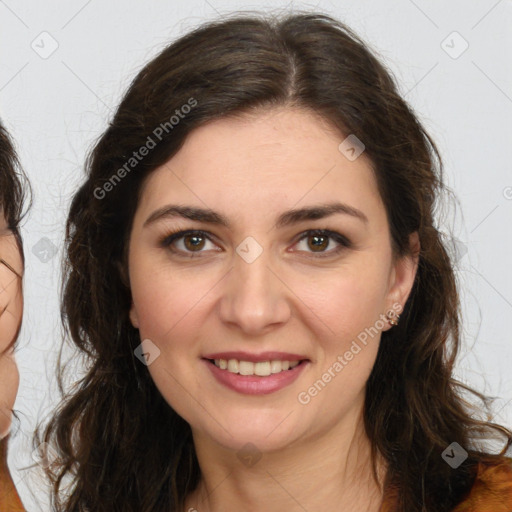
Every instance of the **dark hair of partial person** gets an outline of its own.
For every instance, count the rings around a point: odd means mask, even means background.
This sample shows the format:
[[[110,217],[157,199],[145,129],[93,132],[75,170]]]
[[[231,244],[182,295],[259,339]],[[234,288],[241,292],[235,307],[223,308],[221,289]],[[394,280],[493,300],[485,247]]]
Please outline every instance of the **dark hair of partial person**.
[[[47,472],[52,484],[52,501],[55,511],[181,511],[186,496],[199,484],[200,472],[189,425],[163,400],[148,371],[133,354],[141,339],[128,318],[132,298],[126,278],[127,243],[143,183],[149,174],[176,154],[191,131],[211,120],[285,106],[302,108],[318,114],[345,136],[353,133],[365,144],[388,217],[394,256],[407,255],[409,234],[418,231],[421,245],[418,272],[398,326],[383,333],[377,358],[367,384],[364,420],[375,462],[377,452],[385,458],[389,469],[382,485],[398,485],[400,512],[447,512],[468,492],[475,478],[477,461],[497,461],[512,442],[512,433],[504,427],[477,417],[479,409],[466,399],[472,392],[487,410],[487,398],[454,379],[452,372],[461,341],[459,296],[451,256],[435,224],[434,210],[445,190],[440,152],[413,112],[400,95],[393,76],[358,37],[342,23],[322,13],[300,13],[285,15],[244,13],[203,24],[169,45],[143,68],[130,85],[107,128],[90,153],[86,163],[86,179],[72,200],[66,230],[67,257],[63,285],[62,313],[67,334],[85,362],[84,375],[68,390],[66,364],[58,365],[63,401],[34,442],[46,441],[55,450],[56,459]],[[197,103],[134,168],[111,186],[106,197],[97,193],[158,128],[192,97]],[[454,441],[465,447],[470,457],[454,472],[440,454]],[[502,439],[506,442],[501,454],[490,453],[482,439]]]
[[[30,191],[30,186],[27,179],[21,168],[12,140],[4,126],[0,123],[0,210],[2,211],[8,227],[16,237],[21,250],[22,246],[22,242],[19,231],[19,226],[25,212],[25,206],[27,202],[27,196]]]

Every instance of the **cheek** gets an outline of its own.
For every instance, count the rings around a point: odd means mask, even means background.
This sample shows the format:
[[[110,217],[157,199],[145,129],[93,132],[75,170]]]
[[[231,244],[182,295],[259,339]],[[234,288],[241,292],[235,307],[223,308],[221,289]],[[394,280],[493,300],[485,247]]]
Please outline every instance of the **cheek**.
[[[148,370],[155,385],[169,405],[188,422],[194,419],[188,416],[190,410],[190,397],[184,390],[190,387],[192,376],[189,363],[195,356],[193,340],[199,331],[198,322],[193,320],[201,307],[200,299],[204,292],[191,285],[190,279],[185,279],[177,273],[160,271],[152,272],[150,268],[134,265],[130,278],[133,303],[137,314],[138,326],[141,341],[149,339],[158,348],[153,350],[157,356],[149,366]]]
[[[362,274],[351,276],[346,274],[324,287],[316,288],[314,293],[312,287],[305,284],[302,293],[306,305],[314,312],[309,327],[314,337],[316,361],[308,378],[297,397],[300,404],[306,404],[302,411],[313,416],[321,411],[325,425],[333,425],[355,408],[362,406],[366,383],[373,368],[379,347],[381,331],[384,324],[380,317],[382,313],[384,288],[381,283]]]
[[[199,385],[195,380],[193,367],[199,363],[199,344],[194,341],[201,338],[201,318],[204,314],[201,299],[207,291],[198,283],[194,286],[192,280],[180,278],[178,274],[171,278],[167,272],[161,272],[159,276],[157,273],[141,274],[139,281],[136,276],[132,283],[132,297],[137,313],[141,341],[148,339],[156,346],[155,353],[159,356],[148,366],[148,370],[155,385],[168,404],[188,423],[198,422],[198,411],[190,405],[195,402],[190,398],[201,394],[197,391]]]
[[[23,297],[21,281],[17,278],[13,279],[12,274],[5,276],[2,272],[4,267],[0,264],[0,354],[10,345],[16,335],[21,323],[23,312]]]
[[[293,287],[303,303],[304,312],[308,309],[314,313],[312,320],[317,325],[314,329],[317,334],[322,333],[326,335],[321,337],[333,344],[339,345],[357,336],[361,331],[374,325],[384,311],[387,288],[386,274],[384,269],[380,268],[373,269],[368,266],[364,269],[347,268],[322,276],[316,275],[314,281],[307,279],[297,279]]]
[[[132,299],[137,313],[141,337],[154,339],[156,343],[172,338],[173,332],[182,331],[189,324],[187,317],[195,315],[200,308],[200,300],[213,285],[203,280],[195,281],[177,271],[164,270],[153,272],[148,269],[140,268],[131,278]]]
[[[379,316],[385,312],[385,300],[387,288],[387,270],[383,264],[372,265],[367,261],[360,265],[347,265],[336,272],[323,276],[316,275],[315,283],[310,280],[297,280],[295,289],[303,302],[302,310],[308,317],[309,329],[314,337],[316,348],[317,364],[314,368],[314,374],[308,379],[309,387],[302,390],[306,397],[315,403],[314,407],[330,409],[328,416],[334,421],[346,412],[355,403],[360,403],[359,399],[374,365],[379,346],[381,331],[385,324]],[[332,407],[333,402],[338,404],[337,408]],[[308,314],[311,310],[315,315]]]

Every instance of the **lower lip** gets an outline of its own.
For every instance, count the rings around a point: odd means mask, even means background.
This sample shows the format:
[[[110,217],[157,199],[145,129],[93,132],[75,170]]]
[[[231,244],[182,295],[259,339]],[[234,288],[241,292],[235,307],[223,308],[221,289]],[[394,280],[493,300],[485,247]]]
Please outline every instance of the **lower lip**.
[[[271,393],[279,390],[293,383],[307,366],[308,362],[304,361],[292,369],[282,371],[278,373],[267,376],[246,376],[230,372],[226,370],[222,370],[208,360],[204,359],[205,363],[218,381],[219,382],[230,389],[243,394],[254,395],[262,395]]]

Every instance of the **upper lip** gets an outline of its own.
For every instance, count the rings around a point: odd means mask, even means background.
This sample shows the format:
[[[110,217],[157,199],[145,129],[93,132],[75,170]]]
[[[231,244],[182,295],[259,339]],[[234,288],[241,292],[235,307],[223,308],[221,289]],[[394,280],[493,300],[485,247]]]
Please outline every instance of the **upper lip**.
[[[257,362],[277,360],[284,361],[299,361],[307,359],[306,357],[302,355],[282,352],[273,352],[269,351],[256,354],[242,351],[232,351],[230,352],[222,352],[207,354],[203,356],[206,359],[221,359],[228,360],[233,359],[245,361]]]

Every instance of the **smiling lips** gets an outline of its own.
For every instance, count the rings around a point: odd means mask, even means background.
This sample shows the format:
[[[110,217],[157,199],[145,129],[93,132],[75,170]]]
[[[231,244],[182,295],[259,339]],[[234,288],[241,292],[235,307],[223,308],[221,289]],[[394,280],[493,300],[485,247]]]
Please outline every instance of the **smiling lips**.
[[[278,352],[268,352],[257,354],[253,354],[242,352],[226,352],[206,355],[204,359],[217,380],[229,388],[238,392],[248,394],[266,394],[278,390],[294,381],[309,360],[301,355]]]
[[[255,362],[233,359],[214,359],[214,364],[222,370],[226,370],[229,372],[242,375],[248,375],[267,376],[281,372],[293,368],[299,364],[299,361],[292,361],[286,360],[282,361],[278,360],[271,360]]]

